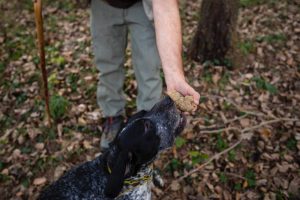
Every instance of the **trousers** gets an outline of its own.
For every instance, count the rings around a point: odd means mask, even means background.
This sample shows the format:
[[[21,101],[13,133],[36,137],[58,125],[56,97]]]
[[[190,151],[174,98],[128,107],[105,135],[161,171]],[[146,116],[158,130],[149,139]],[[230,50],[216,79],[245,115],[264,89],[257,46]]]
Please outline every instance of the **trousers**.
[[[103,113],[104,117],[110,117],[125,114],[125,106],[126,102],[123,89],[125,74],[124,68],[125,54],[128,42],[128,35],[130,35],[130,40],[132,51],[132,59],[133,67],[137,83],[137,101],[136,99],[137,110],[149,110],[154,104],[158,102],[161,97],[162,92],[161,67],[161,63],[157,48],[156,42],[154,25],[146,15],[141,1],[126,9],[114,8],[102,0],[91,0],[91,26],[92,42],[95,64],[100,73],[97,88],[97,102]]]

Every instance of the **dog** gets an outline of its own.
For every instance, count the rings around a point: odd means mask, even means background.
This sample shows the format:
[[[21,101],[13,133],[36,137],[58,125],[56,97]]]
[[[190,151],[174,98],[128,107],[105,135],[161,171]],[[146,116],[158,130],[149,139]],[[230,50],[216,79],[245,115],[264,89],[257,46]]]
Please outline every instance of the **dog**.
[[[39,196],[38,200],[61,200],[65,199],[70,200],[108,200],[112,199],[123,200],[147,200],[151,199],[151,183],[153,172],[151,167],[153,162],[162,151],[172,146],[176,137],[182,132],[186,124],[186,120],[184,116],[176,107],[174,102],[167,96],[159,102],[149,111],[141,111],[131,117],[110,145],[108,150],[94,160],[85,163],[72,169],[51,185],[46,188]]]

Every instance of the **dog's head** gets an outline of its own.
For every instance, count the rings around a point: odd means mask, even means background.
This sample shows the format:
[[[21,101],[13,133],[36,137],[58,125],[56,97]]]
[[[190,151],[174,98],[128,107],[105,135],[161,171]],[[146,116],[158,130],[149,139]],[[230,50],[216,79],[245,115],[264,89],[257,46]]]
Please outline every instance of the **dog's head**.
[[[115,148],[114,153],[114,161],[112,171],[105,189],[105,194],[110,197],[116,197],[120,192],[123,186],[123,183],[126,176],[130,176],[134,174],[143,167],[151,163],[156,157],[159,152],[172,146],[176,136],[180,134],[183,130],[186,122],[185,117],[177,109],[174,102],[168,97],[166,97],[158,103],[149,111],[141,111],[130,118],[111,145]]]

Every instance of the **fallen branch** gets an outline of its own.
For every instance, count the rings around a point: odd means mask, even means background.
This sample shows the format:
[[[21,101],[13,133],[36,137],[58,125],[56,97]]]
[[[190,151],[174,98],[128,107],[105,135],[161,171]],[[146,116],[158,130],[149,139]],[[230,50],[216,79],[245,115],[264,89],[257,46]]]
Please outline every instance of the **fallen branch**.
[[[219,159],[221,156],[227,153],[238,146],[242,141],[248,138],[249,138],[247,133],[248,133],[254,130],[270,124],[271,124],[284,121],[291,121],[296,122],[294,121],[299,121],[299,119],[285,118],[278,118],[273,120],[262,122],[261,124],[247,128],[241,129],[234,127],[230,127],[216,130],[208,131],[204,131],[201,133],[216,133],[224,131],[235,130],[240,132],[241,133],[240,137],[238,141],[228,148],[221,152],[216,154],[203,164],[191,170],[186,174],[180,177],[177,181],[180,182],[186,178],[197,172],[198,172],[215,160]],[[169,190],[171,186],[170,184],[164,191],[165,192]]]
[[[238,121],[242,119],[247,117],[249,114],[246,113],[246,114],[236,118],[226,121],[227,122],[224,124],[229,124],[233,122]]]
[[[208,161],[201,165],[190,171],[186,174],[178,179],[179,182],[191,175],[199,171],[203,168],[209,164],[213,161],[217,159],[224,154],[228,153],[230,151],[240,144],[243,140],[243,138],[240,138],[235,144],[221,152],[217,154],[216,154],[208,160]]]
[[[207,161],[207,162],[192,170],[185,175],[178,179],[180,181],[194,173],[199,171],[200,170],[205,166],[212,162],[213,160],[217,159],[222,155],[228,152],[233,149],[245,139],[246,133],[270,124],[275,123],[282,121],[299,121],[299,119],[283,118],[278,118],[278,119],[267,121],[255,126],[243,129],[244,130],[240,130],[238,128],[230,127],[229,128],[236,130],[238,130],[242,133],[239,140],[235,144],[221,152],[215,155]],[[219,132],[223,130],[221,129],[217,130],[215,130],[215,132]]]
[[[214,99],[223,99],[231,104],[239,111],[249,115],[260,116],[267,116],[263,113],[254,111],[250,111],[241,107],[241,106],[237,104],[232,100],[226,97],[215,95],[210,95],[208,96],[207,97],[207,98]]]
[[[285,118],[278,118],[273,120],[267,121],[265,121],[258,125],[243,129],[242,131],[243,133],[246,132],[252,131],[254,130],[262,127],[268,125],[279,122],[284,121],[293,121],[291,122],[299,121],[299,119]]]
[[[241,133],[245,133],[262,127],[267,125],[283,121],[290,121],[292,122],[299,121],[299,119],[287,118],[277,118],[277,119],[266,121],[265,121],[258,125],[247,128],[242,129],[242,130],[238,128],[234,127],[230,127],[224,128],[213,130],[204,130],[200,132],[203,134],[218,133],[227,131],[231,131],[233,130],[237,131]]]

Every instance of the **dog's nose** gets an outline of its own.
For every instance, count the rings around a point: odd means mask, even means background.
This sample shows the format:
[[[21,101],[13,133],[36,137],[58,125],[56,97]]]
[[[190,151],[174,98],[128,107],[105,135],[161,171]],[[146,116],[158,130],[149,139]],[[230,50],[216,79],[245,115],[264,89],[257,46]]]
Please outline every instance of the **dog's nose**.
[[[161,112],[163,110],[171,110],[175,108],[175,104],[173,100],[168,96],[165,96],[162,100],[155,105],[151,110],[153,112]]]
[[[171,105],[175,104],[174,103],[174,101],[168,96],[166,96],[163,100],[162,104],[166,106]]]

